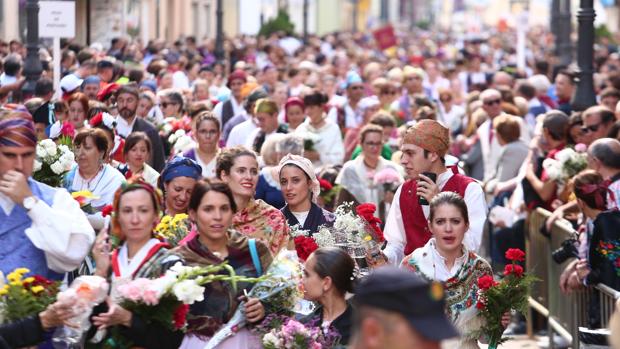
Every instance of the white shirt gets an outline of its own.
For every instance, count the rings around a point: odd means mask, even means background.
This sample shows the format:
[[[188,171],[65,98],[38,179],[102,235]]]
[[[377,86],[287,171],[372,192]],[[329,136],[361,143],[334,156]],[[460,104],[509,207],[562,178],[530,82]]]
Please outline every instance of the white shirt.
[[[172,77],[173,81],[173,88],[178,89],[189,89],[190,87],[190,82],[188,76],[182,71],[176,71],[173,75]]]
[[[247,120],[235,126],[231,131],[227,140],[226,147],[228,148],[239,145],[245,145],[248,137],[251,135],[254,130],[258,129],[258,127],[250,117]]]
[[[354,128],[360,125],[362,121],[362,114],[357,112],[357,107],[355,111],[348,102],[343,106],[344,110],[345,118],[345,128]],[[328,119],[338,125],[338,108],[334,107],[329,110],[328,115]]]
[[[119,135],[124,138],[127,138],[128,136],[132,131],[137,118],[135,115],[130,124],[124,118],[119,115],[116,119],[116,124],[117,122],[116,128],[118,135]]]
[[[151,248],[161,242],[156,239],[152,238],[143,246],[140,249],[133,257],[130,261],[128,255],[128,250],[126,242],[120,248],[118,255],[118,264],[120,273],[120,277],[125,278],[131,278],[133,273],[139,268],[143,261],[146,257]]]
[[[456,275],[459,270],[465,262],[467,256],[466,253],[456,259],[452,267],[449,269],[446,263],[446,259],[437,251],[436,246],[435,238],[431,238],[428,242],[434,263],[435,269],[435,276],[434,280],[444,282]]]
[[[198,154],[198,150],[196,148],[195,153],[196,162],[201,166],[202,170],[202,177],[207,178],[214,178],[216,177],[216,173],[217,155],[207,164],[204,163]],[[218,154],[222,151],[218,149]]]
[[[467,249],[476,252],[480,249],[484,225],[487,215],[487,206],[482,188],[477,182],[472,182],[466,187],[464,199],[467,205],[469,222],[469,229],[466,233],[463,242]],[[384,233],[387,243],[384,253],[392,264],[398,265],[404,257],[404,250],[407,242],[400,204],[400,197],[402,188],[402,184],[395,193],[386,222]],[[439,175],[437,179],[437,184],[441,190],[453,175],[452,170],[448,169],[447,171]],[[428,219],[430,210],[428,205],[423,205],[422,209],[425,217]]]
[[[339,127],[330,120],[324,120],[326,121],[325,125],[318,129],[312,126],[308,117],[300,126],[298,126],[294,133],[302,137],[306,134],[312,134],[319,140],[314,145],[315,150],[320,154],[320,159],[313,162],[314,167],[317,168],[326,164],[342,164],[344,159],[344,147]]]
[[[295,217],[299,223],[300,227],[303,227],[308,216],[310,211],[300,212],[295,212],[291,211],[291,212]]]
[[[62,273],[74,270],[79,266],[87,255],[95,238],[94,231],[78,204],[64,188],[56,190],[51,207],[43,201],[39,199],[35,205],[27,213],[32,222],[31,226],[24,231],[27,236],[36,247],[44,251],[48,267],[55,272]],[[4,194],[0,193],[0,205],[7,216],[12,212],[16,204]]]
[[[230,98],[232,105],[233,112],[233,116],[236,116],[240,114],[246,114],[245,110],[241,104],[237,103],[236,99],[231,94]],[[216,104],[216,105],[213,110],[213,114],[217,117],[220,122],[220,125],[222,122],[222,116],[223,106],[225,102],[226,101],[222,101],[222,102]],[[225,125],[221,125],[221,126],[223,130]]]

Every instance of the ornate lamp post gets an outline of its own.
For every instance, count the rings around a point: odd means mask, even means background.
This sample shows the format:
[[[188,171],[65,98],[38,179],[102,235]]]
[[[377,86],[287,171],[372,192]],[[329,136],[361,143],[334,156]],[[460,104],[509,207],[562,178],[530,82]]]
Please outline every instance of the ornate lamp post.
[[[217,0],[216,15],[216,36],[215,51],[214,53],[218,61],[218,62],[222,62],[225,57],[224,47],[223,28],[223,9],[222,0]]]
[[[582,111],[596,104],[596,98],[593,81],[593,56],[594,34],[594,24],[595,12],[593,6],[593,0],[580,0],[580,8],[577,14],[578,22],[578,33],[577,60],[578,64],[577,83],[577,87],[571,101],[572,110]]]
[[[22,89],[25,99],[33,95],[35,86],[42,73],[42,65],[38,55],[39,49],[38,15],[39,9],[38,0],[27,0],[26,6],[27,22],[27,35],[26,42],[27,54],[24,63],[24,68],[23,70],[26,81]]]

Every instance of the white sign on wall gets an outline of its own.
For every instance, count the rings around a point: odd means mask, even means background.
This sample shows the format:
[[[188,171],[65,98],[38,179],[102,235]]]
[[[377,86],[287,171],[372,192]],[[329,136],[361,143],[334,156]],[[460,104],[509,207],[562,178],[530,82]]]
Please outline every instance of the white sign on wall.
[[[39,1],[39,12],[38,16],[39,20],[39,37],[45,37],[71,38],[75,37],[75,1]]]

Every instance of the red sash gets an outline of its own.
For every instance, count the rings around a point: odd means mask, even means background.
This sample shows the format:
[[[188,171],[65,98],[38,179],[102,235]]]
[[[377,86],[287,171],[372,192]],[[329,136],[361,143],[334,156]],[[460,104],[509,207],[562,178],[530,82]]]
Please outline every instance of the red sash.
[[[132,275],[132,278],[134,278],[136,273],[140,270],[142,266],[162,248],[168,248],[171,246],[167,243],[162,242],[153,246],[149,251],[143,260],[137,268]],[[120,272],[120,268],[118,262],[118,252],[121,248],[118,248],[113,251],[111,258],[113,272],[115,277],[121,277]]]
[[[416,249],[424,246],[432,236],[428,226],[428,222],[420,205],[416,194],[417,188],[417,181],[409,180],[403,184],[401,191],[399,200],[405,233],[407,241],[404,252],[407,256]],[[475,179],[456,173],[450,178],[441,190],[443,192],[452,191],[464,198],[465,192],[468,185],[476,180]]]

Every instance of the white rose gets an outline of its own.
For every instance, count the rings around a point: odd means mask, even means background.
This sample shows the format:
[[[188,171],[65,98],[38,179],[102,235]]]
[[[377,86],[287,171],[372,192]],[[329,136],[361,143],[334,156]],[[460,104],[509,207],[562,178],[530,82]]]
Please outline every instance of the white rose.
[[[53,141],[51,146],[47,146],[46,145],[45,150],[48,156],[53,157],[57,156],[57,147]]]
[[[167,123],[162,126],[162,131],[163,129],[164,133],[169,134],[173,129],[173,127],[169,124]]]
[[[169,136],[168,141],[171,144],[175,144],[178,138],[179,137],[175,134],[173,134]]]
[[[33,171],[36,172],[40,171],[42,167],[42,163],[39,161],[35,159],[34,164]]]
[[[42,159],[43,158],[47,155],[47,153],[44,147],[40,145],[37,145],[36,150],[36,155],[37,157]]]
[[[263,345],[270,345],[274,347],[280,347],[282,343],[281,339],[279,339],[276,335],[271,332],[265,334],[262,339]]]
[[[59,175],[63,173],[65,171],[63,166],[58,160],[50,165],[50,169],[56,174]]]
[[[175,132],[175,135],[179,138],[183,136],[185,136],[186,132],[184,131],[186,130],[180,129]]]
[[[71,152],[69,148],[65,145],[64,144],[60,144],[59,146],[58,144],[58,148],[61,153],[62,155],[63,153],[63,155]]]
[[[193,280],[183,280],[173,286],[173,292],[177,299],[185,304],[192,304],[197,301],[204,301],[204,287],[200,286]]]
[[[577,155],[575,151],[573,149],[569,148],[565,148],[556,154],[556,158],[560,163],[564,163],[572,158],[576,155]]]

